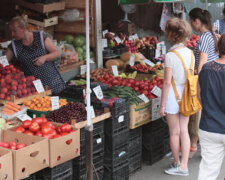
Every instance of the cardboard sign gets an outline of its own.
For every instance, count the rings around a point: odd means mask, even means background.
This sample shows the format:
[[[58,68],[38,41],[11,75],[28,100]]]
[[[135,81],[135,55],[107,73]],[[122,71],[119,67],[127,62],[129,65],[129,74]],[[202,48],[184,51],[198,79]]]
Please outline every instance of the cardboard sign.
[[[151,92],[152,93],[158,97],[161,97],[162,91],[158,86],[154,86],[154,87]]]
[[[91,118],[95,118],[96,117],[95,114],[93,106],[90,106],[90,108]],[[86,110],[87,112],[87,108],[86,106]]]
[[[152,67],[156,66],[155,65],[154,63],[147,59],[145,59],[144,62],[148,65]]]
[[[120,38],[117,36],[114,38],[115,40],[118,44],[122,42]]]
[[[82,75],[86,73],[86,65],[81,65],[80,68],[80,74]]]
[[[150,102],[149,101],[149,99],[144,95],[146,94],[142,94],[138,96],[140,99],[146,103]]]
[[[161,50],[157,49],[155,49],[155,58],[157,58],[161,56]]]
[[[26,114],[23,114],[19,115],[16,117],[22,121],[28,120],[32,120],[32,118]]]
[[[102,39],[102,48],[105,49],[103,48],[108,47],[107,39]]]
[[[135,63],[135,56],[133,55],[131,56],[130,57],[130,61],[129,62],[130,66],[133,66]]]
[[[52,98],[51,96],[51,101],[52,109],[53,111],[59,109],[60,105],[59,107],[59,96],[53,96]]]
[[[101,87],[102,86],[98,86],[94,88],[93,89],[93,90],[96,96],[99,100],[103,99],[103,93]]]
[[[159,119],[161,117],[159,112],[160,110],[160,104],[161,98],[154,98],[156,99],[152,99],[152,121]]]
[[[108,33],[108,30],[105,30],[101,33],[103,34],[103,38],[105,38],[105,34]]]
[[[133,40],[139,39],[138,35],[136,34],[133,35]]]
[[[0,59],[0,64],[4,65],[2,66],[4,67],[8,65],[9,65],[9,63],[6,57],[7,56],[1,56]]]
[[[113,74],[115,77],[119,75],[118,73],[118,69],[116,65],[113,65],[112,68]]]
[[[44,92],[45,91],[42,83],[40,79],[33,81],[33,83],[38,93]]]

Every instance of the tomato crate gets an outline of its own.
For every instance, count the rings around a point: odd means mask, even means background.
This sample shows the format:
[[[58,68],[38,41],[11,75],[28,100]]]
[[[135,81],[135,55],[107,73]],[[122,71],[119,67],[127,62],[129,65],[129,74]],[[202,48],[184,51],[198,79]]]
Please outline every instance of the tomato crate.
[[[151,165],[157,162],[163,158],[164,156],[164,143],[159,143],[161,144],[158,144],[154,146],[147,145],[143,145],[142,150],[142,157],[143,163],[144,161],[147,165]]]
[[[133,155],[134,154],[138,152],[141,152],[142,150],[142,136],[138,136],[140,137],[136,137],[134,138],[129,140],[129,156],[132,157]]]
[[[105,132],[105,147],[106,147],[112,150],[113,149],[114,149],[124,144],[127,144],[129,141],[129,129],[127,127],[123,127],[119,129],[115,131],[114,130],[114,134],[112,134]]]
[[[53,168],[47,168],[43,170],[38,173],[38,178],[36,179],[45,180],[72,180],[73,178],[73,170],[72,161],[68,161],[66,162],[56,166]]]
[[[113,107],[111,109],[112,117],[119,117],[117,116],[121,115],[125,113],[128,113],[130,110],[130,104],[129,99],[124,99],[120,98],[118,99],[113,103]]]
[[[137,152],[137,153],[132,156],[132,158],[130,155],[129,160],[129,174],[132,174],[138,171],[139,170],[141,170],[142,166],[142,152]]]
[[[105,132],[106,132],[110,133],[115,134],[113,133],[119,129],[123,128],[123,127],[128,129],[129,127],[129,113],[123,113],[125,114],[121,114],[118,116],[113,116],[110,118],[106,120],[105,121]]]
[[[104,169],[104,178],[102,179],[107,180],[129,180],[129,166],[127,162],[126,164],[124,164],[117,168],[116,170],[112,171],[112,170],[107,168],[106,166]]]

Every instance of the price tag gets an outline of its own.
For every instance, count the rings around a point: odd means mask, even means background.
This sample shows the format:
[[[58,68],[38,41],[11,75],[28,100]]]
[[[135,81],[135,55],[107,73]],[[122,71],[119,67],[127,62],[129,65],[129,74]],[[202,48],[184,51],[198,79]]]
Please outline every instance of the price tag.
[[[129,40],[133,40],[133,36],[129,36],[128,40],[129,38]]]
[[[51,100],[52,110],[56,110],[59,109],[59,96],[53,96],[52,98],[51,96]]]
[[[98,86],[94,88],[93,89],[93,90],[96,96],[99,100],[103,99],[103,93],[101,87],[102,86]]]
[[[103,143],[102,142],[102,138],[99,138],[96,140],[97,144]]]
[[[38,93],[44,92],[45,91],[42,83],[40,79],[33,81],[33,83]]]
[[[130,66],[133,66],[135,63],[135,56],[133,55],[131,56],[130,57],[130,61],[129,62]]]
[[[156,49],[161,50],[162,45],[165,45],[165,42],[163,41],[158,43],[157,42]]]
[[[90,108],[91,118],[95,118],[95,113],[93,107],[94,106],[90,106]],[[87,112],[87,108],[86,106],[86,110]]]
[[[166,53],[166,46],[164,45],[162,45],[162,54],[165,55]]]
[[[95,62],[94,63],[93,59],[88,60],[90,61],[90,63],[94,64]]]
[[[19,115],[16,117],[22,121],[28,120],[32,120],[32,118],[26,114],[23,114]]]
[[[3,48],[8,48],[8,45],[12,42],[10,41],[5,41],[7,42],[0,43],[0,46]]]
[[[150,102],[149,101],[149,99],[144,95],[146,94],[142,94],[138,96],[138,97],[146,103]]]
[[[9,63],[6,57],[7,56],[1,56],[0,59],[0,64],[4,65],[2,66],[4,67],[8,65],[9,65]]]
[[[102,48],[105,49],[103,48],[108,47],[107,39],[102,39]]]
[[[124,115],[120,115],[122,116],[119,116],[118,121],[120,123],[124,121]]]
[[[120,38],[117,36],[114,38],[117,43],[121,43],[122,42]]]
[[[86,65],[81,65],[80,68],[80,74],[82,75],[86,73]]]
[[[158,97],[161,97],[162,91],[158,86],[156,86],[152,89],[151,93],[152,93]]]
[[[118,69],[116,65],[113,65],[112,68],[113,74],[115,77],[118,76]]]
[[[138,35],[136,34],[133,35],[133,40],[139,39]]]
[[[155,58],[157,58],[161,56],[161,51],[159,49],[155,49]]]
[[[155,65],[154,63],[147,59],[145,59],[144,62],[148,65],[152,67],[156,66]]]
[[[108,33],[108,30],[105,30],[101,33],[103,34],[103,38],[105,38],[105,34]]]

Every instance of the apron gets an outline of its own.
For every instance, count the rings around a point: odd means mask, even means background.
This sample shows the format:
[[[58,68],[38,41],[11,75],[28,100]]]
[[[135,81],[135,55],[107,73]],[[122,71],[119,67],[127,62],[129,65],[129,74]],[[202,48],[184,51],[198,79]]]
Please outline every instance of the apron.
[[[65,88],[65,84],[60,74],[53,61],[50,61],[46,62],[41,66],[35,66],[33,60],[48,53],[44,46],[43,31],[39,31],[41,32],[33,32],[33,36],[34,38],[33,43],[30,47],[23,45],[21,41],[17,40],[13,40],[12,43],[14,54],[17,59],[21,64],[21,67],[25,75],[25,76],[29,76],[33,75],[36,78],[40,79],[45,87],[47,84],[51,89],[53,93],[57,93],[61,91]]]

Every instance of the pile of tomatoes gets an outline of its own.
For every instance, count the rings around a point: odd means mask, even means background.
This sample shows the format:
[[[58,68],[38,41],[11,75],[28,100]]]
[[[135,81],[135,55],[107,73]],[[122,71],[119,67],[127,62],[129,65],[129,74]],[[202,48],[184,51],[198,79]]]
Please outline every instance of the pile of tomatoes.
[[[22,143],[17,143],[16,141],[12,141],[8,143],[4,141],[1,141],[0,143],[0,147],[2,147],[14,150],[22,149],[22,148],[26,147],[26,144]]]
[[[72,132],[74,132],[72,129],[71,125],[67,123],[65,123],[62,125],[57,127],[45,118],[41,117],[36,117],[38,118],[34,118],[31,120],[27,120],[23,121],[22,125],[14,129],[14,131],[30,135],[33,135],[47,138],[52,139],[58,138],[59,137],[64,136]]]

